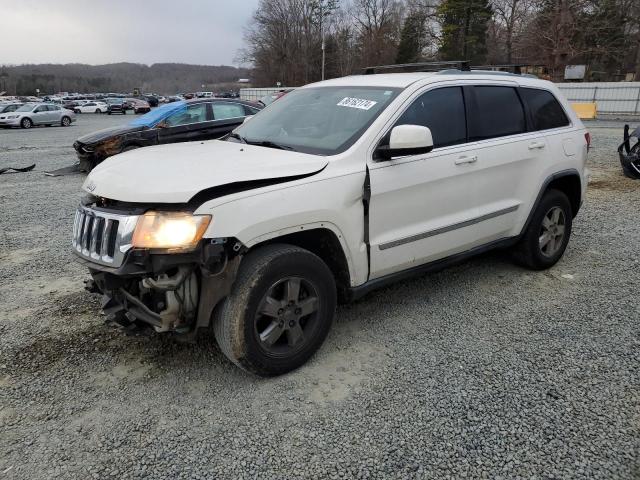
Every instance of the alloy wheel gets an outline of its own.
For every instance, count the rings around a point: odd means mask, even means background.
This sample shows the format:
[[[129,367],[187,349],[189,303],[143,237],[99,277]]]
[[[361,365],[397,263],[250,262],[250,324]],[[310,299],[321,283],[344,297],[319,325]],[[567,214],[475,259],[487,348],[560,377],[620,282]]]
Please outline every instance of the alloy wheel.
[[[254,322],[255,333],[262,348],[272,356],[287,356],[297,353],[313,338],[316,329],[319,306],[318,290],[309,280],[298,277],[286,277],[272,285],[259,303]]]
[[[556,206],[550,209],[543,218],[539,238],[539,245],[541,253],[547,257],[552,257],[561,249],[565,234],[565,227],[566,223],[565,214],[561,208]]]

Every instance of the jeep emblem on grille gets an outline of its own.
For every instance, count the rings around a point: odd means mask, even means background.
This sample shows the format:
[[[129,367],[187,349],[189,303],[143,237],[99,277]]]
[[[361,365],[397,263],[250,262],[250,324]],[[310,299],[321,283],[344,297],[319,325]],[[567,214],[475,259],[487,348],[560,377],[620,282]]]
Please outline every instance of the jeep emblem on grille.
[[[97,186],[94,181],[90,181],[87,185],[87,189],[91,192],[93,192]]]

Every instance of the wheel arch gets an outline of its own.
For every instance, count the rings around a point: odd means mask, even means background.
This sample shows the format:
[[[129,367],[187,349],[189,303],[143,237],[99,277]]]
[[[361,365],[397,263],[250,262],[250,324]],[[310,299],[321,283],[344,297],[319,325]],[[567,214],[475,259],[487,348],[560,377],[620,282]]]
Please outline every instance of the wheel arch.
[[[538,206],[546,192],[552,189],[558,190],[566,194],[569,200],[572,210],[572,216],[575,218],[581,206],[582,190],[582,181],[579,172],[574,169],[567,169],[551,175],[543,182],[536,199],[529,213],[526,221],[521,231],[521,235],[526,231]]]
[[[265,235],[257,238],[246,244],[250,251],[270,244],[281,243],[294,245],[312,252],[324,261],[331,271],[335,279],[338,292],[338,297],[341,302],[347,301],[351,286],[351,281],[354,277],[353,266],[341,233],[333,224],[323,223],[299,226]]]

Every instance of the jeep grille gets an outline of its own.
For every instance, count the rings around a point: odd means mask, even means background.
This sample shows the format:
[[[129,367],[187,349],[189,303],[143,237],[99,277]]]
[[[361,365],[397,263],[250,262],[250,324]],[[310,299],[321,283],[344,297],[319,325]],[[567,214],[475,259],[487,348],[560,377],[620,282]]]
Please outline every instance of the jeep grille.
[[[92,262],[117,268],[122,265],[125,255],[131,247],[131,240],[138,216],[132,215],[123,215],[104,212],[81,206],[76,211],[73,230],[72,246],[76,254]]]

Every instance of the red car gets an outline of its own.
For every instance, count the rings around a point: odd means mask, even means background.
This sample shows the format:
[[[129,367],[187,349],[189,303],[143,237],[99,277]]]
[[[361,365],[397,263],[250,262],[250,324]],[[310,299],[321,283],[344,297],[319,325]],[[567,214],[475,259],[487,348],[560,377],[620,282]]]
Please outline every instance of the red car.
[[[139,114],[148,113],[151,109],[150,104],[146,101],[138,99],[133,98],[129,98],[125,100],[129,107],[129,108],[133,110],[135,114]]]

